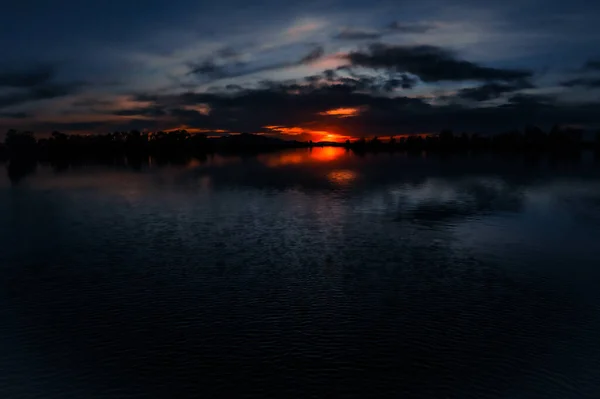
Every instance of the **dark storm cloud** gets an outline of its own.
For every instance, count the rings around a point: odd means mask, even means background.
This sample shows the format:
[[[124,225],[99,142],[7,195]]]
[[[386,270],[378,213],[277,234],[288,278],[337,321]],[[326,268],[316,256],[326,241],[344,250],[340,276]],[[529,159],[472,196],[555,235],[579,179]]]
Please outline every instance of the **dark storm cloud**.
[[[334,39],[339,40],[375,40],[381,38],[383,34],[376,32],[363,30],[353,29],[343,29],[338,33],[333,36]]]
[[[294,65],[300,65],[309,64],[318,60],[323,57],[323,56],[325,52],[323,47],[321,46],[316,46],[316,47],[300,59],[297,63],[293,64]]]
[[[524,108],[541,107],[545,107],[550,106],[555,107],[556,103],[556,98],[552,96],[548,95],[534,94],[525,94],[522,93],[511,96],[508,100],[508,104],[503,107],[510,107],[519,106]]]
[[[383,91],[389,92],[393,91],[398,88],[407,89],[412,89],[418,83],[418,79],[414,77],[410,76],[406,74],[400,74],[402,75],[386,80],[382,87]]]
[[[582,68],[583,70],[588,71],[600,71],[600,60],[593,60],[593,59],[587,61]]]
[[[456,97],[467,100],[478,101],[485,101],[497,98],[503,95],[503,94],[513,92],[524,89],[530,89],[536,86],[525,80],[512,83],[488,83],[477,87],[461,89],[456,96]]]
[[[53,77],[54,70],[49,67],[39,67],[28,71],[16,71],[12,70],[0,71],[0,87],[19,88],[23,88],[36,87],[44,84],[50,81]]]
[[[31,115],[27,113],[23,112],[0,112],[0,118],[5,118],[22,119],[29,118]]]
[[[76,101],[75,101],[71,104],[75,107],[90,108],[92,109],[96,107],[105,107],[109,106],[114,102],[107,100],[92,98],[87,98],[89,99],[84,99]]]
[[[229,63],[223,63],[219,64],[216,60],[212,59],[205,60],[198,63],[188,63],[189,70],[188,75],[192,75],[198,77],[213,80],[228,78],[240,77],[257,73],[275,70],[290,68],[297,66],[310,64],[323,57],[325,51],[322,45],[316,45],[306,54],[302,56],[295,62],[285,61],[269,63],[265,65],[259,65],[239,62]]]
[[[229,91],[238,91],[243,89],[244,88],[240,85],[233,84],[229,84],[225,86],[225,89]]]
[[[217,51],[217,54],[220,58],[225,59],[233,59],[238,58],[241,54],[239,51],[232,47],[226,46],[228,47],[224,47]]]
[[[343,29],[333,36],[333,39],[340,40],[354,41],[367,40],[375,40],[380,39],[386,35],[399,33],[416,34],[421,34],[426,33],[434,29],[434,25],[423,23],[409,23],[393,22],[386,26],[383,30],[379,31],[345,28]]]
[[[329,81],[335,80],[357,91],[365,91],[374,93],[381,92],[390,93],[400,88],[406,90],[414,88],[418,82],[418,78],[409,75],[405,73],[394,73],[383,75],[378,75],[374,76],[357,73],[350,68],[343,67],[338,70],[345,71],[351,76],[344,76],[338,75],[333,71],[325,71],[320,78]]]
[[[165,116],[166,114],[165,110],[159,107],[143,107],[145,108],[126,110],[118,110],[113,112],[114,115],[121,116],[139,116],[154,117],[158,117]]]
[[[435,27],[431,25],[423,23],[404,23],[396,21],[389,24],[386,28],[390,31],[401,33],[425,33],[434,29]]]
[[[326,79],[330,81],[334,80],[336,76],[336,74],[335,70],[329,69],[328,69],[324,71],[323,74],[325,78]]]
[[[3,108],[15,106],[41,100],[52,99],[67,96],[76,92],[83,84],[46,84],[41,86],[33,87],[23,90],[18,93],[2,95],[0,97],[0,109]]]
[[[98,120],[86,122],[53,122],[50,124],[42,122],[37,122],[27,125],[27,129],[31,130],[37,133],[56,131],[67,132],[82,132],[103,134],[116,131],[142,130],[147,129],[152,131],[165,130],[173,127],[172,123],[165,122],[159,119],[147,119],[135,118],[125,121],[121,121],[117,122],[104,120],[100,118]]]
[[[176,116],[179,123],[199,128],[220,129],[236,132],[254,132],[267,131],[264,126],[304,127],[308,130],[334,126],[346,135],[358,137],[367,134],[385,135],[415,132],[434,132],[444,128],[462,129],[471,131],[488,132],[499,131],[532,124],[550,126],[555,123],[594,125],[598,123],[597,110],[600,104],[586,103],[569,105],[559,103],[553,96],[514,94],[505,104],[488,107],[472,107],[454,104],[436,106],[422,99],[406,97],[390,97],[382,93],[363,91],[374,82],[352,78],[340,79],[334,84],[315,80],[309,84],[283,84],[274,82],[259,89],[247,89],[233,93],[189,93],[167,96],[138,96],[136,100],[153,102],[148,109],[164,108],[169,115]],[[339,118],[322,114],[334,108],[353,108],[361,110],[355,117]],[[188,109],[199,105],[208,105],[212,111],[208,115]],[[140,116],[148,115],[148,111],[137,111]]]
[[[533,72],[548,66],[564,73],[548,85],[563,82],[575,96],[587,88],[596,88],[600,61],[597,56],[598,7],[585,0],[567,2],[532,0],[517,8],[510,1],[432,0],[417,2],[362,1],[358,0],[326,2],[313,0],[281,2],[270,0],[239,7],[239,0],[214,2],[170,1],[150,1],[141,8],[132,0],[116,2],[86,2],[67,0],[59,7],[46,1],[36,0],[7,3],[0,13],[0,46],[4,50],[0,64],[0,110],[12,126],[29,124],[38,130],[99,128],[172,128],[183,125],[239,131],[261,131],[265,125],[302,126],[336,126],[352,135],[388,132],[432,131],[439,127],[466,128],[483,131],[549,120],[561,123],[598,123],[595,104],[563,105],[554,99],[528,96],[519,91],[531,88],[533,81],[543,89],[544,81],[534,81]],[[115,119],[114,109],[124,92],[144,92],[150,104],[145,108],[120,109]],[[46,114],[54,121],[86,111],[86,119],[98,115],[98,121],[84,124],[44,124],[37,119]],[[318,114],[339,107],[360,107],[360,113],[353,117],[340,118]],[[350,51],[349,56],[324,56],[323,47],[305,46],[317,40],[330,51]],[[421,95],[429,100],[397,97],[420,82],[425,82],[413,96]],[[440,102],[436,93],[458,90],[456,101]],[[358,48],[353,45],[366,41],[380,39],[392,44]],[[297,81],[258,82],[270,74]],[[88,82],[89,86],[61,81],[57,77]],[[54,101],[32,102],[39,100],[61,99],[66,96],[80,102]],[[176,95],[183,90],[201,90],[208,93]],[[572,60],[586,60],[590,60],[573,71]],[[477,102],[494,99],[498,102],[477,108]],[[30,118],[13,118],[22,112],[33,114]],[[510,69],[487,63],[493,61],[510,65]],[[478,54],[477,60],[465,58],[461,54]],[[186,60],[197,61],[181,72]],[[116,81],[120,85],[108,86],[99,82]],[[441,43],[450,43],[456,53],[445,48]],[[47,111],[38,113],[36,108],[48,105]],[[211,110],[199,112],[201,103]],[[479,87],[460,89],[478,83]],[[345,69],[335,69],[345,62]]]
[[[600,78],[577,78],[573,79],[561,82],[561,85],[565,87],[577,87],[577,86],[589,88],[600,88]]]
[[[191,69],[189,74],[208,76],[212,78],[218,78],[222,77],[226,75],[225,71],[221,67],[216,64],[214,60],[206,60],[199,63],[194,63],[190,64]]]
[[[453,81],[482,80],[480,81],[495,80],[514,81],[532,77],[532,72],[524,70],[502,69],[487,67],[468,61],[459,59],[455,54],[448,50],[439,47],[422,45],[416,46],[398,46],[382,44],[373,44],[365,50],[352,51],[346,57],[353,66],[387,70],[410,73],[418,76],[422,80],[426,82]]]
[[[182,123],[193,126],[199,126],[198,122],[209,124],[209,128],[220,128],[236,131],[262,131],[266,125],[299,125],[316,120],[325,120],[319,113],[333,108],[344,107],[360,107],[364,105],[394,112],[401,108],[411,108],[430,107],[419,99],[381,97],[358,92],[354,84],[310,85],[282,85],[274,82],[270,87],[254,90],[246,90],[233,94],[201,93],[188,93],[177,96],[156,97],[141,95],[136,100],[153,101],[152,108],[163,106],[167,109],[181,108],[203,104],[210,105],[211,111],[209,116],[198,113],[177,113],[178,116],[190,118],[181,120]],[[143,110],[139,115],[145,115]]]
[[[17,72],[12,70],[7,70],[0,72],[0,88],[17,89],[5,94],[0,94],[0,109],[19,105],[35,101],[58,98],[72,94],[85,85],[83,82],[61,83],[55,82],[55,72],[54,68],[46,67],[39,67],[34,69]]]

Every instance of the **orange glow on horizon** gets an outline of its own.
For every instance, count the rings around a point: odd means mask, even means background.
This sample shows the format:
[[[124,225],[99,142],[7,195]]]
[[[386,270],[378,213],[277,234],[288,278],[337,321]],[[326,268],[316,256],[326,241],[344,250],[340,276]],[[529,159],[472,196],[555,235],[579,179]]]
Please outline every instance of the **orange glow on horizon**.
[[[335,133],[328,130],[316,130],[299,127],[290,127],[272,125],[263,127],[265,128],[283,135],[296,136],[304,135],[309,137],[304,137],[299,141],[306,141],[311,140],[314,142],[324,142],[322,141],[341,143],[349,139],[352,140],[353,138],[349,136],[346,136]]]
[[[165,129],[164,132],[170,132],[174,131],[185,130],[189,133],[225,133],[234,134],[227,130],[221,129],[210,129],[198,128],[190,127],[186,125],[183,125],[178,127],[167,129]]]
[[[207,104],[201,103],[202,104],[184,106],[183,109],[193,111],[195,111],[203,115],[209,115],[212,111],[211,107]]]
[[[297,127],[289,127],[273,125],[265,126],[267,129],[288,135],[300,135],[304,134],[317,135],[326,135],[330,133],[326,131],[313,130]]]

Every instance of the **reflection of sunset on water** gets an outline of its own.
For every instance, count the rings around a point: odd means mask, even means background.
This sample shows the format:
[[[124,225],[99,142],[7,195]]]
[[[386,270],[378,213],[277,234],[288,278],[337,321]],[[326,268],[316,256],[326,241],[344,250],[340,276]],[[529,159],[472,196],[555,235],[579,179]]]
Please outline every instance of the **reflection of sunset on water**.
[[[326,162],[334,160],[346,154],[346,149],[339,147],[318,147],[314,148],[310,151],[311,159],[321,162]]]
[[[270,167],[274,167],[288,165],[305,163],[307,158],[306,153],[309,150],[303,150],[303,152],[283,153],[268,154],[259,156],[258,159],[265,164]]]
[[[296,150],[290,152],[286,152],[260,155],[258,159],[262,162],[271,167],[275,167],[287,165],[311,163],[331,162],[342,157],[347,153],[346,149],[339,147],[313,147],[315,148]]]

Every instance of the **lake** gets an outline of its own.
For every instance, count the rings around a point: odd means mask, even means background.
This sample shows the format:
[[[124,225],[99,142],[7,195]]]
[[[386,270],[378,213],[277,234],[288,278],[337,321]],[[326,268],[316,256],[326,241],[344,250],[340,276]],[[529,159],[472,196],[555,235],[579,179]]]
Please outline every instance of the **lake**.
[[[51,398],[321,397],[468,398],[600,398],[600,163],[589,153],[576,160],[489,155],[373,154],[358,156],[341,148],[325,147],[242,157],[213,156],[178,164],[150,162],[141,164],[83,165],[58,168],[41,164],[29,175],[11,179],[0,166],[0,396],[4,398]]]

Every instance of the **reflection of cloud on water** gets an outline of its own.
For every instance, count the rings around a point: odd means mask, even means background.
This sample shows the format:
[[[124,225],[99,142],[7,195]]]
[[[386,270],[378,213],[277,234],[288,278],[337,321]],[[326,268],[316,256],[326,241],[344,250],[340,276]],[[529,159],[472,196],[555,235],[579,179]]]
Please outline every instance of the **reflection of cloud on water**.
[[[370,192],[361,205],[360,210],[367,212],[376,212],[393,213],[396,220],[409,221],[431,225],[438,223],[447,223],[448,221],[473,215],[499,211],[508,211],[515,212],[520,210],[521,195],[520,190],[509,187],[507,183],[498,178],[491,177],[488,182],[484,177],[453,179],[434,178],[426,178],[423,182],[401,183],[395,184]]]
[[[481,388],[514,393],[514,381],[533,380],[559,397],[570,397],[561,378],[549,379],[548,375],[567,376],[578,386],[588,378],[576,369],[597,353],[597,336],[577,298],[545,281],[514,272],[531,259],[539,261],[540,253],[560,256],[560,248],[578,249],[578,240],[593,240],[593,223],[568,224],[568,216],[597,201],[596,184],[589,179],[570,180],[567,187],[551,174],[543,178],[485,171],[471,177],[465,170],[442,167],[432,159],[415,164],[386,155],[359,160],[343,156],[329,162],[286,163],[271,167],[255,157],[220,163],[208,161],[191,169],[164,167],[141,172],[112,168],[70,170],[58,176],[43,169],[21,186],[36,193],[11,204],[11,219],[19,211],[21,231],[0,226],[5,242],[18,236],[18,241],[6,246],[15,262],[3,262],[2,301],[24,317],[10,321],[24,346],[37,349],[35,367],[49,363],[60,374],[62,365],[77,378],[91,378],[90,390],[144,390],[140,396],[181,397],[215,386],[221,395],[240,386],[283,392],[279,386],[263,384],[264,375],[290,377],[285,365],[294,364],[293,381],[314,382],[315,376],[323,376],[324,385],[296,387],[297,396],[310,397],[329,383],[330,370],[345,370],[344,386],[363,397],[364,375],[369,375],[373,385],[386,386],[387,377],[416,397],[469,397],[475,380]],[[586,352],[573,354],[569,339],[579,333],[582,339],[572,339]],[[137,193],[135,207],[122,198],[130,190]],[[28,365],[20,364],[24,377],[41,375],[32,373]],[[433,381],[444,381],[435,392],[425,392]],[[537,265],[540,274],[547,273],[547,264]],[[505,261],[515,254],[522,263]],[[555,263],[577,258],[563,255]],[[387,376],[381,369],[393,370],[395,375]],[[588,367],[591,376],[598,368]],[[474,171],[479,163],[467,165]],[[554,353],[564,349],[567,356]]]
[[[482,252],[493,253],[498,257],[506,257],[523,258],[527,256],[543,257],[547,259],[567,258],[574,262],[600,258],[600,249],[597,245],[597,232],[600,225],[600,183],[581,179],[564,181],[560,180],[536,183],[522,188],[522,204],[520,212],[508,215],[491,214],[479,220],[467,220],[456,228],[456,232],[461,235],[463,241]]]

